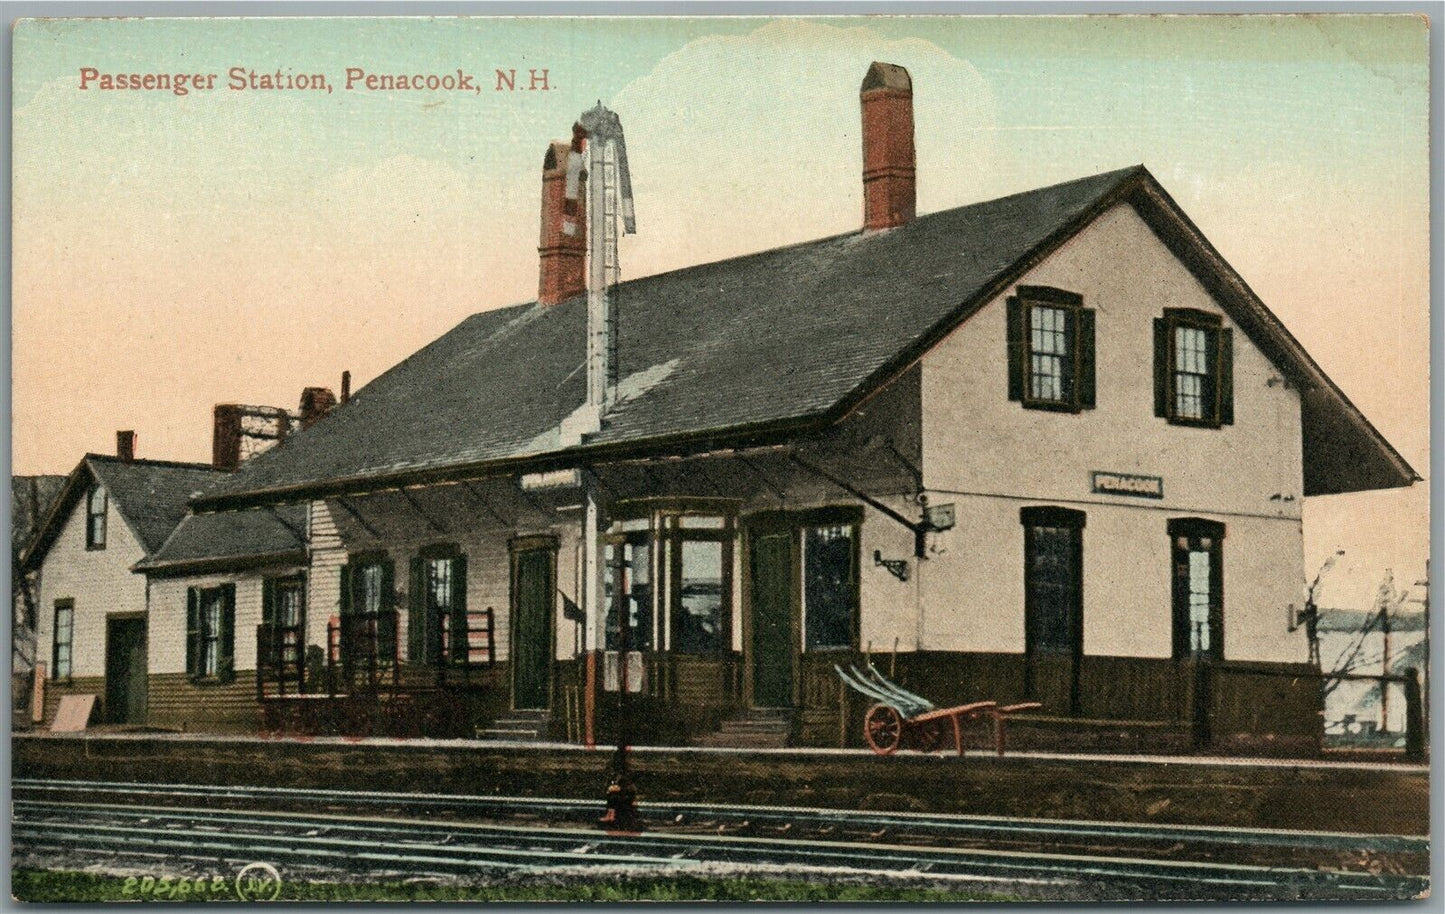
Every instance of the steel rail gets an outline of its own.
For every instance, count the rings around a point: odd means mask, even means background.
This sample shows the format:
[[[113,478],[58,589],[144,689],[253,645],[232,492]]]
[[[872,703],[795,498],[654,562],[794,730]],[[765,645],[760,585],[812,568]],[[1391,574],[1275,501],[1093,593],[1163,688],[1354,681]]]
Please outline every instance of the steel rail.
[[[677,816],[817,825],[849,825],[876,830],[882,828],[905,830],[921,835],[954,835],[1064,840],[1102,838],[1170,843],[1185,842],[1233,846],[1262,846],[1401,853],[1424,853],[1429,851],[1429,837],[1272,829],[1130,823],[900,812],[884,813],[802,807],[683,803],[640,803],[639,810],[647,820],[676,820]],[[18,779],[12,782],[13,793],[29,790],[66,793],[115,793],[130,796],[166,796],[248,800],[266,798],[363,806],[392,805],[415,808],[448,808],[512,814],[562,813],[585,817],[599,810],[597,801],[559,798],[491,797],[448,794],[268,787],[224,786],[46,779]]]
[[[561,858],[596,865],[601,862],[641,864],[683,860],[760,865],[797,864],[890,872],[923,870],[931,874],[1037,878],[1043,876],[1198,886],[1351,891],[1406,897],[1423,891],[1429,880],[1413,877],[1202,862],[1175,862],[992,850],[925,848],[855,842],[805,841],[755,837],[600,833],[594,830],[545,829],[460,823],[439,824],[395,819],[178,809],[166,807],[103,806],[16,801],[15,836],[42,839],[58,831],[74,846],[86,836],[105,845],[210,846],[222,851],[239,841],[243,850],[294,853],[308,849],[340,847],[375,856],[377,847],[415,851],[418,843],[376,837],[402,835],[427,841],[428,863],[461,855],[473,862],[488,855],[541,857],[554,867]],[[255,835],[230,836],[231,844],[216,841],[220,825],[268,829]],[[77,822],[76,814],[138,820],[135,826]],[[65,817],[59,826],[27,819],[25,814],[40,812]],[[416,854],[381,854],[386,862],[401,865]],[[308,830],[306,835],[276,836],[276,827]],[[484,844],[457,844],[457,835],[489,840]],[[527,843],[531,849],[498,847],[505,840]],[[353,833],[355,839],[321,835],[322,831]],[[169,819],[167,828],[154,824]]]

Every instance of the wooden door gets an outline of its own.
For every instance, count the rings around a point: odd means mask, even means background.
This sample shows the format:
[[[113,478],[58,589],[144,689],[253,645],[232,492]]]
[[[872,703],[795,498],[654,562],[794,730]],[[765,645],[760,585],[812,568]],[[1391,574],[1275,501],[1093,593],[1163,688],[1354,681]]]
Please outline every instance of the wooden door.
[[[790,707],[793,703],[793,665],[794,657],[792,631],[793,575],[793,534],[789,531],[756,533],[750,537],[750,582],[748,603],[750,612],[750,656],[753,702],[754,707]]]
[[[113,723],[144,723],[146,715],[147,689],[146,654],[146,621],[142,618],[108,619],[107,628],[106,659],[106,717]]]
[[[512,553],[512,652],[514,707],[518,709],[544,709],[549,706],[552,647],[551,620],[555,588],[554,573],[554,549],[545,547],[521,549]]]

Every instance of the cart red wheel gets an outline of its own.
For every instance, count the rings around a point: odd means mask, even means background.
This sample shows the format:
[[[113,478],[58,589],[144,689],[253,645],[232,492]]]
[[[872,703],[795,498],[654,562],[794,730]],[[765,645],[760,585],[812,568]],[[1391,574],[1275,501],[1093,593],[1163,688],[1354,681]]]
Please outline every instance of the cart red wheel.
[[[864,724],[865,739],[874,752],[880,755],[890,755],[897,751],[901,742],[903,723],[899,713],[891,707],[880,703],[870,708],[865,717]]]

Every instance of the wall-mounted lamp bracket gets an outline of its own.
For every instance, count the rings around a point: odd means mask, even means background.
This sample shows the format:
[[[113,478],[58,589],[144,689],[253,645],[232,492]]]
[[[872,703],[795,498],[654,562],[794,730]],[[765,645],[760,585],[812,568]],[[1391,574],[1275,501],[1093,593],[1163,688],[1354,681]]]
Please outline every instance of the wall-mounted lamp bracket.
[[[874,565],[883,567],[901,582],[907,582],[909,574],[907,560],[886,560],[881,557],[881,550],[875,550],[874,557]]]

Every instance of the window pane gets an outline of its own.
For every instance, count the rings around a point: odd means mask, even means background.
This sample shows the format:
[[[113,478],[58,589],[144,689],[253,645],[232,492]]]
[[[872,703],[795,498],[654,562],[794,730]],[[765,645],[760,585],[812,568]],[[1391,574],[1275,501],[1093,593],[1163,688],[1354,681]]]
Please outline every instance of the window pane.
[[[1188,553],[1188,614],[1190,629],[1190,644],[1192,653],[1210,653],[1214,642],[1210,616],[1211,596],[1210,588],[1211,552],[1194,550]]]
[[[683,541],[681,545],[681,575],[678,583],[681,608],[672,632],[672,647],[675,652],[689,653],[715,652],[722,649],[723,558],[724,544],[720,542]]]
[[[71,674],[71,647],[73,636],[73,607],[56,607],[55,616],[54,653],[54,669],[52,675],[56,678],[68,678]]]
[[[679,521],[679,525],[684,528],[693,529],[724,529],[725,521],[723,517],[683,515]]]
[[[450,609],[452,604],[452,558],[435,558],[426,561],[428,604],[433,611],[444,612]]]
[[[202,595],[201,631],[202,657],[201,672],[206,675],[216,675],[218,671],[218,653],[223,593],[219,590],[206,590]]]
[[[804,533],[804,614],[805,644],[807,649],[852,647],[853,642],[853,620],[856,614],[856,593],[853,582],[854,528],[848,525],[807,528]]]
[[[1175,415],[1180,418],[1210,420],[1214,419],[1214,391],[1215,387],[1213,357],[1212,332],[1203,328],[1179,326],[1174,328],[1174,347]]]
[[[358,611],[368,615],[375,615],[380,612],[382,600],[381,587],[382,570],[380,564],[370,564],[362,567],[360,571],[361,581],[361,599],[359,600]]]
[[[605,551],[604,578],[604,602],[606,609],[605,638],[607,650],[618,650],[621,646],[621,624],[616,601],[618,581],[621,581],[621,599],[626,608],[629,627],[628,638],[629,650],[653,650],[653,591],[651,582],[650,547],[647,541],[621,544],[607,544]]]
[[[1031,399],[1059,402],[1065,402],[1072,394],[1072,373],[1069,325],[1070,314],[1064,309],[1037,305],[1030,308],[1030,348],[1029,395]]]
[[[276,622],[283,627],[294,627],[301,624],[301,601],[302,593],[299,585],[292,583],[278,585],[275,592],[276,596]]]

